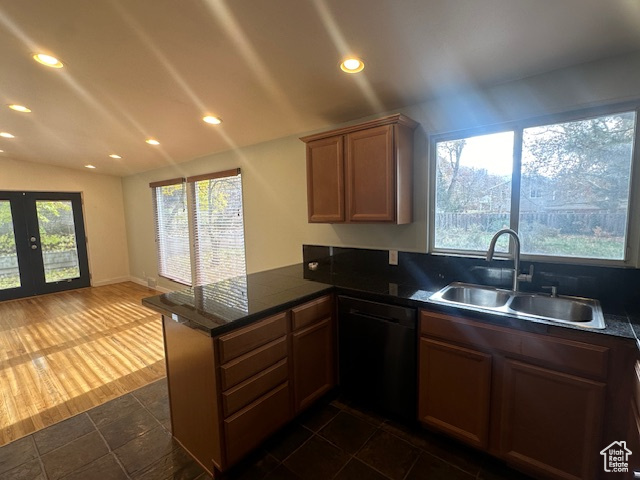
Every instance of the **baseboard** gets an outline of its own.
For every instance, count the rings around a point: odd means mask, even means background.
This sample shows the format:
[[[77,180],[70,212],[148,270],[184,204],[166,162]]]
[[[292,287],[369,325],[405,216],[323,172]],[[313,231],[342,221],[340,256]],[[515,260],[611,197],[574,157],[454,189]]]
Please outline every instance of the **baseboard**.
[[[126,281],[130,281],[137,284],[147,287],[149,287],[147,281],[144,279],[138,277],[130,276],[131,277],[127,277]],[[175,290],[167,289],[167,288],[156,285],[153,289],[158,291],[162,293],[168,293],[173,291]]]
[[[97,280],[99,281],[93,280],[91,282],[91,286],[96,287],[102,286],[119,283],[125,282],[130,280],[130,276],[122,276],[124,277],[120,277],[102,280]]]

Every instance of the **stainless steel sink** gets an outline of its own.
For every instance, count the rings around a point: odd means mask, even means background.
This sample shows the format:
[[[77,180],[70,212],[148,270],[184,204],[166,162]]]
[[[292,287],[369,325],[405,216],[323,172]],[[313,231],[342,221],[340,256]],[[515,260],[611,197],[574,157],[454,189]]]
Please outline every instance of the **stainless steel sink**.
[[[534,294],[505,290],[484,286],[454,282],[432,295],[428,300],[433,303],[460,307],[468,310],[484,312],[526,319],[544,320],[574,325],[587,328],[604,329],[605,323],[600,305],[597,300],[578,297],[564,296],[553,297],[541,294]]]
[[[511,309],[521,313],[532,315],[540,317],[561,320],[569,322],[593,322],[595,309],[594,300],[578,300],[561,297],[553,297],[534,295],[518,295],[513,298],[510,305]]]
[[[441,298],[446,301],[471,305],[481,307],[499,307],[505,305],[510,298],[510,294],[506,291],[489,288],[484,288],[477,286],[473,286],[462,284],[452,285],[443,293]]]

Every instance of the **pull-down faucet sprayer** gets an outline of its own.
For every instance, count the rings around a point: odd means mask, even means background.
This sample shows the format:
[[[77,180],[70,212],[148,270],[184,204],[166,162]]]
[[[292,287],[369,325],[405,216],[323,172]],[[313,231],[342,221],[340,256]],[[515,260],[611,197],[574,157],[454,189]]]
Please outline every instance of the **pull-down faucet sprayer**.
[[[521,243],[518,234],[513,229],[505,228],[498,231],[493,237],[490,242],[486,257],[486,261],[491,261],[493,257],[497,240],[501,235],[506,234],[512,238],[514,243],[514,268],[512,290],[516,292],[519,291],[519,281],[525,281],[529,282],[532,280],[533,272],[533,265],[531,265],[528,274],[520,274],[520,257]]]

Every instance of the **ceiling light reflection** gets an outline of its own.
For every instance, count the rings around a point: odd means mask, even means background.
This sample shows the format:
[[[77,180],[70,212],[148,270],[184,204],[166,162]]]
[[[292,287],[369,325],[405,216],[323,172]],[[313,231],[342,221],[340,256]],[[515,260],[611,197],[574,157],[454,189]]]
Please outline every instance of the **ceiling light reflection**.
[[[344,72],[349,73],[356,73],[361,72],[364,68],[364,63],[360,59],[354,58],[348,58],[343,61],[340,65],[340,67]]]
[[[53,56],[45,54],[40,53],[33,55],[34,60],[43,65],[53,68],[62,68],[64,65],[60,60]]]
[[[29,113],[33,111],[27,107],[22,105],[12,104],[7,106],[9,107],[9,108],[15,111],[26,113]]]

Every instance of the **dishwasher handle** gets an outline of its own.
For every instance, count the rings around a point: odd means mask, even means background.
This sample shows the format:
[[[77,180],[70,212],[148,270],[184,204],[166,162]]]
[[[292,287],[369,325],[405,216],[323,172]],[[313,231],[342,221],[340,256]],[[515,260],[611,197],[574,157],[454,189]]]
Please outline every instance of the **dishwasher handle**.
[[[414,330],[417,330],[417,310],[414,308],[376,302],[344,296],[338,296],[338,310],[339,318],[352,316],[373,321],[383,322]]]
[[[368,313],[363,312],[352,307],[349,311],[349,315],[355,315],[366,318],[383,321],[391,323],[399,323],[399,319],[386,316],[379,315]]]

